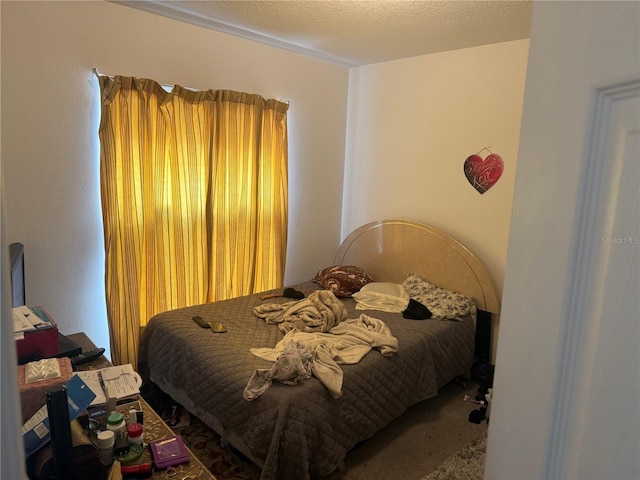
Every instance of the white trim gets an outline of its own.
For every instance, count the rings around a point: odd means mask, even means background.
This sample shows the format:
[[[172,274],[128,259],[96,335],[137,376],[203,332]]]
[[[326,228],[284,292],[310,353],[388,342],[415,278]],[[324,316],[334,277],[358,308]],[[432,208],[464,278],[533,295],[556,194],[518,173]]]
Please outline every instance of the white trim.
[[[575,248],[568,264],[567,288],[559,346],[559,359],[553,412],[544,478],[572,478],[576,467],[576,456],[572,454],[573,446],[580,441],[580,436],[575,434],[577,426],[575,420],[585,414],[579,407],[587,408],[588,402],[578,402],[585,374],[589,373],[590,369],[587,363],[590,331],[598,326],[588,321],[593,304],[588,300],[598,297],[597,293],[602,291],[600,268],[606,254],[602,249],[600,233],[606,228],[607,212],[615,198],[611,183],[612,173],[617,168],[620,157],[611,156],[610,148],[616,132],[614,107],[616,103],[640,97],[640,79],[634,78],[600,88],[595,92],[588,145],[581,172],[572,244]]]

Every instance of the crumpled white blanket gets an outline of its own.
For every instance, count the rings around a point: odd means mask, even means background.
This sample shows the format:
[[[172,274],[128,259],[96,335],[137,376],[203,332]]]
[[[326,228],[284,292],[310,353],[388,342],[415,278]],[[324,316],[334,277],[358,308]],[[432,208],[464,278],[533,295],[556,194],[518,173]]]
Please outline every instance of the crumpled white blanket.
[[[262,395],[271,385],[274,380],[289,385],[295,385],[299,380],[311,378],[312,370],[312,364],[313,356],[301,343],[294,341],[290,341],[284,345],[284,349],[275,362],[271,369],[260,369],[255,372],[249,381],[243,393],[243,397],[250,402]]]
[[[305,332],[327,332],[346,318],[347,314],[346,306],[329,290],[315,290],[307,298],[283,303],[269,302],[253,308],[254,314],[269,324],[278,324],[279,329],[285,333],[294,330]]]
[[[313,354],[312,372],[330,392],[334,398],[339,398],[342,394],[343,373],[338,364],[356,364],[373,348],[378,348],[383,356],[391,355],[398,350],[398,342],[386,324],[381,320],[361,314],[359,318],[346,320],[333,327],[329,332],[301,332],[294,330],[289,331],[279,343],[273,348],[255,348],[249,349],[253,354],[261,358],[271,361],[277,361],[288,343],[296,342]]]

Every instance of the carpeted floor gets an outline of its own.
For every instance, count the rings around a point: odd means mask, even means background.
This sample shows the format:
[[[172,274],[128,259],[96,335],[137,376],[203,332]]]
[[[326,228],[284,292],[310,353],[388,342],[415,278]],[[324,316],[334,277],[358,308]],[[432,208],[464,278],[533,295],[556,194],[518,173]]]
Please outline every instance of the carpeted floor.
[[[240,453],[228,444],[222,446],[220,437],[195,417],[190,416],[190,425],[181,427],[173,427],[174,431],[182,436],[185,442],[191,450],[218,480],[257,480],[260,476],[260,469],[247,459]]]
[[[487,437],[486,433],[479,438],[469,444],[452,456],[443,462],[435,471],[420,480],[483,480],[484,466]]]
[[[468,415],[478,406],[462,401],[465,395],[475,396],[477,385],[473,383],[463,386],[452,383],[441,390],[438,396],[412,407],[400,417],[373,437],[356,446],[346,457],[344,470],[328,475],[324,480],[363,480],[373,478],[380,480],[482,480],[487,425],[485,421],[478,424],[469,422]],[[221,445],[220,437],[195,417],[187,415],[173,429],[182,436],[191,450],[219,480],[257,480],[260,475],[260,469],[229,445]]]

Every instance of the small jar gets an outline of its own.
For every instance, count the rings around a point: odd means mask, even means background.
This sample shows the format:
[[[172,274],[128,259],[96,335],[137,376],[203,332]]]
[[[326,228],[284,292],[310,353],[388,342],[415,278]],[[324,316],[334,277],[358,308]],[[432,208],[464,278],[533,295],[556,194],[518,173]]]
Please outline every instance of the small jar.
[[[114,458],[113,459],[114,447],[114,432],[110,430],[106,430],[98,433],[96,442],[97,444],[99,458],[100,462],[104,465],[112,465]]]
[[[107,429],[114,433],[115,451],[116,455],[120,455],[127,452],[129,444],[128,441],[126,427],[126,423],[124,419],[124,415],[120,412],[114,411],[109,416],[107,420]]]
[[[144,435],[143,428],[141,424],[137,423],[133,423],[127,428],[128,442],[131,444],[139,444],[139,445],[143,443]]]

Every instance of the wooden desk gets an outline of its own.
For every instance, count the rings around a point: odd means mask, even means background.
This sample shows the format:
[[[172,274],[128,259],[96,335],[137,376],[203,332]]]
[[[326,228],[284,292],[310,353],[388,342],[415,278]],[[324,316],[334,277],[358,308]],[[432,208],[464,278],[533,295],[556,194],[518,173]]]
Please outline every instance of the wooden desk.
[[[148,404],[140,395],[139,401],[144,413],[144,442],[147,443],[152,440],[161,439],[175,434],[153,409]],[[187,448],[191,458],[189,463],[179,465],[175,466],[176,474],[173,478],[180,479],[187,478],[190,480],[216,480],[215,478],[195,455]],[[81,346],[84,351],[97,348],[84,332],[82,332],[66,336]],[[82,365],[78,368],[82,370],[97,369],[112,366],[106,357],[102,356],[91,362]],[[149,449],[145,447],[142,458],[135,463],[143,463],[151,461],[151,455]],[[148,478],[157,479],[167,479],[164,469],[155,472]]]

